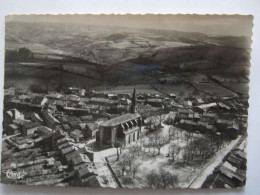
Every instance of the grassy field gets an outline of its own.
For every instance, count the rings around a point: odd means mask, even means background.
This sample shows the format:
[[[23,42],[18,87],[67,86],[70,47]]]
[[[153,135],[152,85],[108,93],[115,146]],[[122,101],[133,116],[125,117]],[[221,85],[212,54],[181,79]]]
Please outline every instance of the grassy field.
[[[9,50],[14,50],[25,47],[36,53],[40,53],[47,54],[45,53],[54,54],[66,54],[66,53],[58,49],[53,48],[42,44],[36,43],[24,43],[6,42],[6,49]]]
[[[26,67],[18,68],[16,73],[5,72],[5,85],[7,82],[10,86],[10,84],[14,87],[21,88],[27,90],[33,84],[38,84],[42,86],[43,87],[50,85],[56,86],[60,85],[67,86],[72,86],[85,88],[89,88],[100,84],[100,81],[95,80],[87,77],[58,70],[47,69],[37,68]]]
[[[204,91],[212,95],[222,96],[226,96],[235,95],[235,93],[233,93],[233,92],[218,85],[214,83],[199,83],[197,84],[197,83],[193,85],[200,90]]]
[[[141,84],[139,85],[127,85],[129,86],[124,85],[120,85],[116,87],[96,87],[95,89],[99,91],[103,91],[109,93],[113,93],[117,94],[124,93],[132,93],[134,88],[136,89],[137,93],[142,93],[157,94],[161,94],[149,85],[147,84]]]
[[[231,90],[246,94],[248,93],[248,83],[223,83],[231,89],[229,90],[215,83],[193,83],[193,86],[186,82],[161,84],[157,82],[155,78],[151,77],[147,77],[141,73],[128,71],[114,70],[112,69],[108,71],[104,72],[104,77],[102,78],[96,67],[92,65],[88,66],[73,64],[63,65],[67,67],[65,71],[55,69],[43,68],[44,63],[33,63],[28,65],[15,67],[15,69],[8,65],[5,66],[5,80],[12,84],[15,87],[27,89],[33,84],[39,84],[45,86],[50,85],[50,83],[55,86],[59,85],[80,87],[88,89],[92,88],[99,91],[104,91],[112,93],[127,93],[132,92],[135,86],[137,93],[144,93],[157,94],[164,93],[168,94],[173,93],[178,97],[207,97],[211,95],[226,96],[235,95]],[[56,66],[47,62],[46,66],[51,67]]]
[[[224,85],[233,90],[240,93],[244,94],[248,94],[249,90],[249,83],[223,83]]]

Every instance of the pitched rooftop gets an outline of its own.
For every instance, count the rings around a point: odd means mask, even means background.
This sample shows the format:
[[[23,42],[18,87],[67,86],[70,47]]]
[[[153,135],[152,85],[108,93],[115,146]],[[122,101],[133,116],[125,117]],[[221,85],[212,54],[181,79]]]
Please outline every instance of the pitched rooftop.
[[[125,114],[121,116],[114,118],[105,122],[101,124],[101,126],[106,127],[116,126],[126,122],[137,118],[141,116],[137,113],[128,113],[126,114]]]

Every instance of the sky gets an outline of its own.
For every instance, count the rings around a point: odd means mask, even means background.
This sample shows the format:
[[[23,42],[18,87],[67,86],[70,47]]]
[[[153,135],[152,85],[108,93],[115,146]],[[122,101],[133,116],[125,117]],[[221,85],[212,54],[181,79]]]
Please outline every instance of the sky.
[[[67,23],[86,24],[106,26],[118,26],[136,28],[146,28],[168,30],[176,30],[188,32],[196,32],[224,36],[252,36],[253,16],[249,15],[154,15],[150,14],[142,15],[105,15],[103,14],[99,15],[95,15],[87,14],[85,15],[10,15],[6,16],[6,22],[34,22],[39,23],[43,22],[52,23]]]

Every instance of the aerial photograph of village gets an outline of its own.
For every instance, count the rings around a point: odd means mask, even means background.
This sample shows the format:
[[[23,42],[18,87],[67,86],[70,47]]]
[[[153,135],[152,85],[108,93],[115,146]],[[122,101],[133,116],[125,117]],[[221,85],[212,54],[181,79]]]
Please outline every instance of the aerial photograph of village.
[[[244,187],[246,183],[247,157],[247,130],[249,82],[252,22],[252,16],[226,15],[69,15],[10,15],[6,18],[5,31],[4,94],[2,132],[1,183],[8,184],[93,187],[112,188],[144,188],[159,189],[182,188],[231,188]]]

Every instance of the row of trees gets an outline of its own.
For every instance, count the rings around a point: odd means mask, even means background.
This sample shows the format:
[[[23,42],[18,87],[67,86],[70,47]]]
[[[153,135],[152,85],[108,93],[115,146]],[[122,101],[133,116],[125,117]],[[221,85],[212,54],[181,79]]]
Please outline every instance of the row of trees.
[[[133,155],[129,155],[130,153],[129,154],[125,153],[119,161],[119,165],[121,169],[121,174],[123,177],[126,173],[130,176],[131,175],[133,179],[134,179],[138,169],[141,164],[142,163],[136,160],[136,159],[131,156]]]
[[[175,162],[177,158],[181,151],[183,151],[183,162],[185,162],[195,159],[193,158],[201,159],[201,161],[205,160],[212,156],[216,152],[228,141],[219,136],[210,135],[209,134],[207,138],[194,136],[194,132],[190,132],[178,131],[174,126],[170,126],[167,137],[161,135],[159,130],[154,133],[150,133],[145,137],[141,137],[140,141],[128,148],[130,156],[134,158],[136,154],[139,156],[141,151],[146,153],[150,153],[154,157],[161,154],[161,148],[167,144],[171,143],[168,148],[168,157],[170,157],[172,162]],[[123,151],[126,147],[120,142],[116,143],[117,153],[117,161],[118,161]],[[180,142],[183,142],[183,147],[180,146]],[[178,142],[172,142],[173,140]]]
[[[31,60],[29,59],[33,58],[33,54],[32,53],[29,49],[24,47],[25,48],[20,48],[16,50],[6,50],[5,55],[5,62],[11,62],[26,61]]]
[[[146,137],[149,139],[145,140],[143,140],[141,141],[142,147],[140,148],[144,150],[145,153],[147,151],[146,148],[148,148],[148,151],[150,153],[152,153],[153,158],[156,155],[160,155],[161,148],[168,143],[169,143],[169,140],[167,138],[160,136],[157,134],[150,134]]]
[[[173,164],[174,163],[180,160],[184,163],[200,163],[207,160],[222,147],[225,142],[221,137],[210,135],[208,137],[195,135],[193,132],[187,132],[182,130],[178,130],[175,126],[170,126],[168,130],[168,135],[163,134],[160,129],[153,132],[149,132],[147,136],[141,135],[140,140],[132,145],[127,147],[121,142],[116,144],[117,152],[117,157],[116,161],[120,171],[119,175],[131,177],[133,179],[135,178],[140,166],[146,158],[156,158],[156,156],[161,154],[161,151],[164,146],[167,151],[166,154],[169,159],[169,162]],[[177,181],[177,177],[171,174],[164,170],[160,169],[159,172],[154,171],[148,174],[146,179],[149,187],[156,188],[166,188],[173,187]],[[168,183],[165,181],[171,181]],[[166,180],[163,178],[168,178]]]

